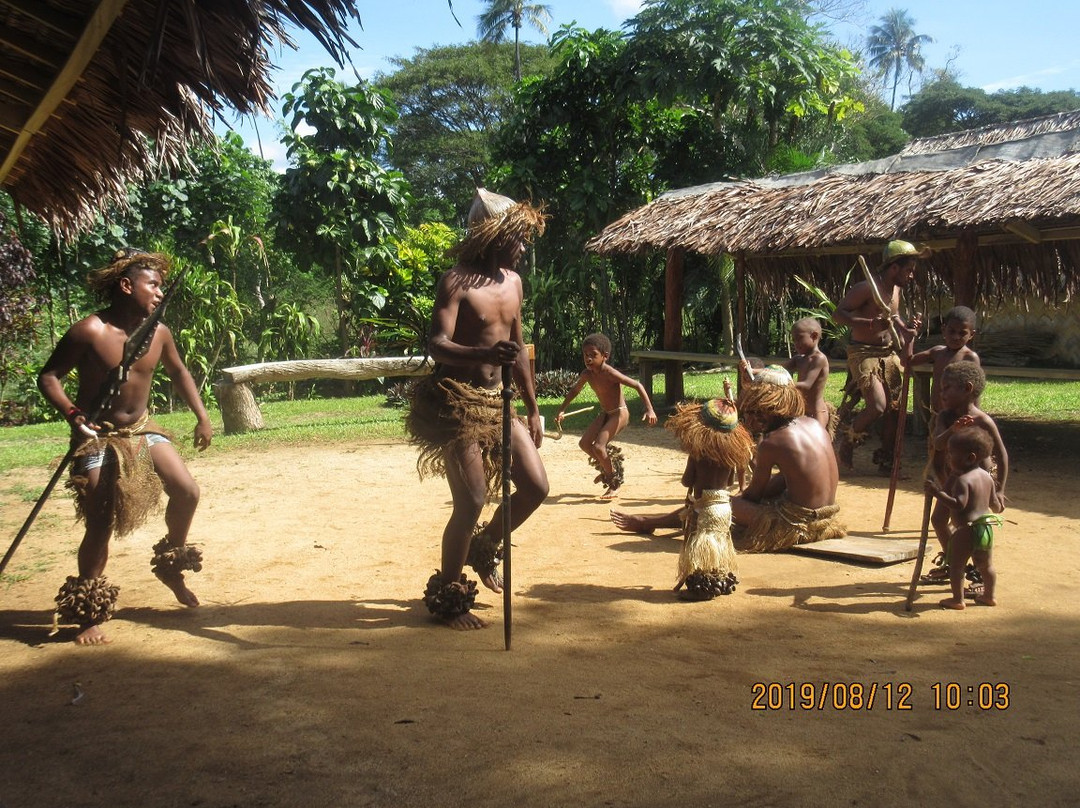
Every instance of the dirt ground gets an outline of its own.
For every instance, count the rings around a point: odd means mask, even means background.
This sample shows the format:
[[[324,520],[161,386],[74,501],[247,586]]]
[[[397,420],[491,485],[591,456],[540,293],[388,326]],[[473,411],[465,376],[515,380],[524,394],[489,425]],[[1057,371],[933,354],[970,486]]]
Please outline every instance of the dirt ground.
[[[1008,424],[1002,430],[1013,456],[1008,523],[995,549],[1001,606],[954,613],[935,608],[944,587],[923,588],[910,614],[902,606],[914,562],[876,566],[793,553],[741,557],[739,590],[709,603],[683,603],[672,595],[680,537],[632,535],[615,530],[573,435],[543,446],[553,493],[537,515],[513,536],[513,648],[505,652],[500,597],[481,595],[487,630],[459,634],[432,623],[419,598],[438,559],[438,538],[449,509],[444,480],[417,483],[413,450],[397,442],[243,452],[218,445],[189,463],[204,492],[191,539],[205,547],[205,571],[190,578],[204,605],[184,610],[149,572],[150,547],[164,532],[160,518],[114,547],[107,574],[122,590],[109,647],[76,648],[68,631],[49,639],[52,597],[73,566],[79,533],[67,498],[54,497],[18,552],[0,589],[0,803],[4,808],[340,806],[796,806],[1005,805],[1076,806],[1080,782],[1075,760],[1080,649],[1076,641],[1080,576],[1075,427]],[[677,481],[684,461],[668,431],[635,425],[623,435],[628,480],[616,505],[634,513],[672,508],[684,498]],[[888,481],[868,475],[844,478],[838,497],[853,535],[879,535]],[[917,538],[923,505],[917,475],[920,441],[912,440],[890,535]],[[12,538],[31,506],[10,491],[45,483],[22,469],[0,476],[0,535]]]

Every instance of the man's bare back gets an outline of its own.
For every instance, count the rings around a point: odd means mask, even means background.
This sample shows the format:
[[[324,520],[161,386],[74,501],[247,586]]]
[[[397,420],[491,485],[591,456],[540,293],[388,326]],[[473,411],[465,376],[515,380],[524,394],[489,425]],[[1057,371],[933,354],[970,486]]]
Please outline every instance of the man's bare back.
[[[835,455],[827,432],[816,420],[808,416],[802,416],[766,434],[758,446],[753,479],[743,496],[749,501],[759,501],[774,494],[770,487],[777,485],[771,469],[776,468],[779,476],[783,478],[783,489],[791,502],[806,508],[815,509],[834,504],[838,485],[838,473]]]

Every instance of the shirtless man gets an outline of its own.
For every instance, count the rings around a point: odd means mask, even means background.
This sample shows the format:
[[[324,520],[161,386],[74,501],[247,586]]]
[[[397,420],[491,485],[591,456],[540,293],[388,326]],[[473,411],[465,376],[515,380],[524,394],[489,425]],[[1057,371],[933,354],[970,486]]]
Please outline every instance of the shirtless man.
[[[57,598],[58,615],[81,625],[75,643],[89,645],[109,642],[99,625],[110,618],[118,590],[104,576],[111,535],[128,533],[139,525],[158,498],[162,484],[168,497],[165,518],[168,534],[154,548],[153,571],[182,604],[194,608],[200,602],[185,584],[183,571],[201,569],[201,553],[185,543],[201,491],[172,444],[149,419],[148,404],[154,371],[160,362],[179,394],[197,418],[193,443],[201,451],[211,443],[212,426],[192,377],[182,361],[169,329],[159,321],[145,353],[131,365],[126,381],[95,424],[87,417],[112,373],[121,363],[127,338],[162,301],[162,283],[170,268],[166,256],[125,247],[117,252],[111,264],[90,274],[90,287],[110,300],[108,307],[79,321],[63,336],[38,376],[39,387],[46,399],[68,419],[78,449],[71,469],[79,511],[87,526],[78,554],[78,577],[69,577]],[[73,370],[78,371],[78,388],[74,402],[67,395],[62,380]],[[146,492],[148,498],[134,505],[132,495],[122,499],[119,491]],[[148,485],[140,470],[159,476],[161,484]]]
[[[755,382],[744,385],[738,408],[749,432],[763,435],[757,447],[752,480],[742,495],[731,498],[733,522],[746,530],[732,533],[736,549],[747,552],[779,551],[800,543],[842,536],[846,532],[837,519],[839,509],[835,502],[838,480],[837,464],[827,432],[815,419],[805,415],[802,397],[788,372],[776,365],[755,373]],[[657,516],[642,516],[613,511],[610,515],[615,526],[631,532],[650,533],[657,528],[681,528],[680,510]]]
[[[880,449],[873,454],[881,473],[891,473],[898,411],[902,382],[902,366],[898,352],[909,347],[921,325],[920,314],[915,314],[909,324],[898,315],[902,291],[914,277],[917,258],[926,256],[907,241],[890,241],[884,249],[882,263],[874,274],[874,283],[889,309],[888,315],[879,308],[869,282],[864,280],[854,284],[837,306],[833,316],[835,322],[851,328],[847,362],[850,381],[862,396],[866,406],[849,425],[841,423],[836,452],[839,462],[847,469],[853,469],[853,450],[865,441],[872,426],[884,415]],[[896,330],[902,345],[896,345],[891,328]]]
[[[521,278],[514,270],[533,234],[544,230],[543,213],[529,205],[479,189],[470,211],[468,235],[451,251],[458,263],[439,280],[427,348],[436,365],[434,373],[416,385],[406,425],[412,443],[420,448],[418,468],[422,477],[433,474],[447,477],[454,507],[442,535],[441,567],[428,581],[424,599],[429,610],[455,630],[481,629],[487,624],[472,612],[477,586],[462,573],[465,564],[472,566],[486,587],[497,593],[503,590],[497,567],[503,551],[501,505],[484,528],[477,524],[487,498],[499,491],[502,432],[501,367],[512,366],[514,382],[526,406],[527,426],[514,417],[511,426],[512,480],[516,489],[511,497],[511,529],[516,529],[541,505],[550,488],[538,450],[543,436],[528,356],[523,349],[521,318],[523,291]]]

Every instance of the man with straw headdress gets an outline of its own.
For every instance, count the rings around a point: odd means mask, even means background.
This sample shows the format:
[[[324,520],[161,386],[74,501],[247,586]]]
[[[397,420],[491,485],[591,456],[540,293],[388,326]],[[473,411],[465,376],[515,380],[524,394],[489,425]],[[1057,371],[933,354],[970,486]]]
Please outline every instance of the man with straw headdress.
[[[501,368],[512,364],[514,382],[526,407],[527,425],[515,418],[511,425],[512,481],[516,488],[511,497],[511,531],[524,522],[540,505],[550,490],[538,449],[543,435],[529,362],[523,347],[521,321],[523,286],[515,267],[535,234],[542,234],[546,222],[540,209],[479,188],[469,211],[467,235],[449,252],[458,262],[439,280],[427,349],[436,363],[434,373],[416,384],[405,425],[411,442],[419,448],[418,470],[422,478],[431,475],[447,477],[453,502],[451,515],[443,531],[441,568],[429,579],[423,600],[430,611],[449,626],[461,630],[482,628],[487,624],[471,612],[477,593],[476,582],[467,579],[462,570],[467,563],[491,591],[502,592],[498,568],[502,553],[503,531],[501,505],[485,526],[477,523],[487,499],[499,492],[502,445]]]
[[[786,550],[794,545],[843,536],[847,530],[839,520],[839,508],[835,503],[838,480],[837,465],[827,431],[814,419],[804,415],[803,398],[789,373],[782,367],[772,365],[755,372],[755,380],[744,384],[738,403],[742,422],[748,431],[761,436],[756,451],[751,482],[740,496],[731,497],[734,547],[740,552],[768,552]],[[612,521],[624,531],[650,533],[655,529],[679,527],[679,511],[659,516],[633,515],[612,511]]]
[[[110,305],[74,324],[62,338],[38,376],[39,388],[50,403],[65,415],[77,444],[69,484],[75,494],[77,512],[87,525],[78,553],[78,576],[69,576],[57,597],[57,618],[79,623],[78,644],[101,644],[108,641],[99,626],[112,617],[118,591],[104,576],[111,536],[128,534],[140,525],[158,501],[163,486],[168,498],[165,516],[167,535],[153,547],[152,570],[184,606],[199,606],[198,598],[186,586],[183,572],[201,570],[201,551],[186,543],[201,491],[174,447],[151,420],[147,408],[154,371],[160,362],[179,394],[197,418],[193,442],[200,451],[210,445],[213,429],[192,377],[185,366],[169,329],[159,321],[148,341],[145,352],[130,365],[126,380],[96,423],[88,422],[88,410],[122,360],[127,339],[163,300],[162,284],[171,267],[167,256],[131,248],[119,249],[110,264],[88,275],[89,288],[107,298]],[[73,369],[78,371],[78,389],[74,400],[69,398],[62,381]]]
[[[743,552],[769,552],[785,550],[795,545],[844,536],[847,528],[838,520],[839,507],[835,504],[839,478],[835,455],[826,429],[812,417],[804,415],[804,400],[791,375],[782,367],[771,365],[755,373],[755,381],[744,385],[738,402],[747,430],[761,436],[756,452],[754,474],[746,490],[732,502],[733,520],[745,530],[733,534],[734,545]]]
[[[851,330],[847,354],[849,388],[845,392],[845,400],[859,393],[865,402],[864,409],[852,420],[842,413],[839,426],[836,451],[839,462],[847,469],[852,470],[854,449],[865,442],[873,425],[883,416],[881,448],[874,453],[874,460],[883,474],[892,471],[897,418],[902,392],[903,370],[899,352],[911,343],[922,323],[917,313],[908,325],[899,315],[901,292],[913,280],[917,259],[928,255],[907,241],[893,240],[884,247],[882,264],[864,280],[854,284],[837,306],[832,318],[839,324],[849,326]]]

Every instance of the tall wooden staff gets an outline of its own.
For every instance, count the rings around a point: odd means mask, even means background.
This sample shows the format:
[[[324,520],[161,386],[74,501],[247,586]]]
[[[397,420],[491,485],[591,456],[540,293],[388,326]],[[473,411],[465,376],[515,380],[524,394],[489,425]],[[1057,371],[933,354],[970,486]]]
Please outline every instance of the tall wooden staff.
[[[126,340],[120,364],[112,371],[93,401],[86,419],[85,424],[95,423],[107,409],[128,377],[128,373],[132,364],[143,355],[148,348],[166,306],[187,271],[185,266],[176,276],[157,307],[145,318]],[[1,575],[30,528],[73,457],[78,446],[73,444],[62,459],[0,563]]]
[[[894,446],[894,455],[890,478],[890,483],[882,529],[883,532],[888,532],[900,473],[902,456],[906,415],[912,371],[910,365],[906,365],[904,370],[900,408],[897,416]]]
[[[893,462],[890,477],[890,483],[882,529],[883,533],[888,531],[901,468],[905,424],[911,376],[910,366],[906,366],[904,371],[902,389],[897,417]],[[911,343],[905,343],[901,338],[892,320],[893,313],[891,307],[884,299],[877,287],[872,274],[863,256],[859,255],[858,260],[875,302],[887,320],[890,333],[898,353],[905,353],[912,347]]]
[[[925,552],[928,540],[933,495],[927,492],[925,495],[919,546],[916,561],[905,604],[905,611],[911,611],[924,560]]]
[[[511,502],[510,498],[511,452],[511,401],[513,393],[512,388],[512,365],[502,365],[502,458],[501,462],[502,490],[501,510],[502,518],[503,552],[503,600],[504,622],[504,642],[505,650],[509,651],[511,647],[512,626],[511,567]]]

